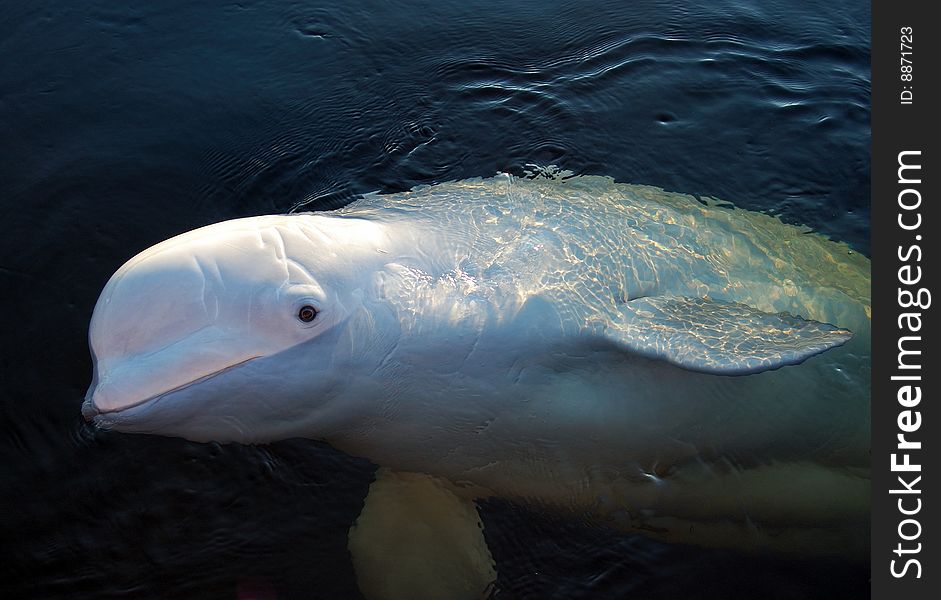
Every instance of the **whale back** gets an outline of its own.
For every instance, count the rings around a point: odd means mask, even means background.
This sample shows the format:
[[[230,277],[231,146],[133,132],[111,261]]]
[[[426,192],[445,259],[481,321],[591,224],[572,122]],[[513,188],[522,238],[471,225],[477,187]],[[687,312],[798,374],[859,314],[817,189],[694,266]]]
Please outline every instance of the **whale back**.
[[[869,336],[871,312],[869,260],[846,245],[769,215],[735,208],[731,204],[665,191],[656,187],[616,183],[609,177],[582,176],[565,179],[520,179],[509,175],[424,186],[402,194],[370,195],[344,209],[338,214],[425,225],[413,243],[426,251],[416,265],[424,268],[433,261],[432,277],[455,272],[478,283],[500,288],[503,296],[522,301],[535,295],[551,300],[569,321],[579,323],[599,317],[615,319],[623,303],[636,298],[663,295],[710,298],[741,303],[768,313],[784,312],[850,329],[858,335]]]

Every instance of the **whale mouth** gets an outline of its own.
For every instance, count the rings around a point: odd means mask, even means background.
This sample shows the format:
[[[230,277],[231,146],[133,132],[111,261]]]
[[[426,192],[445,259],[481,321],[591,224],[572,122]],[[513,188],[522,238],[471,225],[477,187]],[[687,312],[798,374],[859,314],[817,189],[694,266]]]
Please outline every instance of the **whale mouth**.
[[[136,402],[112,409],[103,410],[94,403],[94,389],[90,390],[83,402],[81,412],[86,422],[91,422],[105,415],[117,415],[138,407],[150,404],[155,404],[168,395],[207,381],[261,357],[262,356],[253,356],[199,377]]]

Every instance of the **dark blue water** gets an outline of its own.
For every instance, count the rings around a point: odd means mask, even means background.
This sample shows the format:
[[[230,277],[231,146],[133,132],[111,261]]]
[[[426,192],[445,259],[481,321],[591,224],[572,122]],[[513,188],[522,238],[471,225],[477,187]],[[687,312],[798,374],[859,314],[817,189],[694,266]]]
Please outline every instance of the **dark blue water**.
[[[78,414],[91,371],[85,336],[94,302],[105,281],[123,261],[153,243],[197,226],[238,216],[342,206],[360,193],[521,170],[530,162],[721,199],[804,224],[869,253],[869,4],[858,0],[790,2],[489,2],[482,0],[407,3],[365,2],[35,2],[0,2],[0,280],[3,291],[0,452],[0,595],[5,598],[232,598],[257,593],[277,598],[358,597],[345,537],[362,504],[374,467],[315,443],[297,440],[261,447],[198,445],[177,440],[92,432]],[[553,518],[498,500],[481,505],[486,537],[498,565],[499,598],[856,597],[868,593],[868,565],[748,555],[663,544]]]

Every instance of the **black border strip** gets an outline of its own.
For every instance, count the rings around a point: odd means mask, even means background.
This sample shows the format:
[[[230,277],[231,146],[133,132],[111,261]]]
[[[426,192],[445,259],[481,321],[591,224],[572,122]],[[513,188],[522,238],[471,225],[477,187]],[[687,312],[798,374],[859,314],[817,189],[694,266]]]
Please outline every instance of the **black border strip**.
[[[872,445],[872,598],[910,599],[935,598],[941,577],[941,564],[937,563],[939,537],[935,525],[941,499],[937,493],[938,468],[941,412],[934,408],[938,399],[938,340],[933,307],[904,307],[920,289],[935,291],[940,266],[931,241],[941,230],[934,204],[939,201],[935,181],[939,177],[933,135],[941,135],[937,122],[938,99],[933,81],[939,60],[937,21],[929,17],[929,2],[879,0],[872,3],[872,214],[873,324]],[[911,353],[900,357],[910,368],[899,367],[899,343]],[[903,470],[905,461],[919,465],[919,470]],[[899,434],[903,434],[908,447],[899,449]],[[900,157],[910,168],[899,170]],[[927,295],[923,292],[920,297],[927,306]]]

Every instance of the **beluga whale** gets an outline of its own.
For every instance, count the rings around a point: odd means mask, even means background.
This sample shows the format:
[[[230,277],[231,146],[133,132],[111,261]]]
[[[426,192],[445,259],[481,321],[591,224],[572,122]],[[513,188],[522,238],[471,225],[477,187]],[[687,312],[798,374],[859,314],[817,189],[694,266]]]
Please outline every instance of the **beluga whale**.
[[[869,539],[870,262],[848,246],[771,216],[653,187],[618,183],[609,178],[544,170],[532,178],[504,175],[423,186],[401,193],[365,195],[339,211],[248,217],[213,224],[174,237],[133,256],[107,281],[94,310],[88,335],[95,371],[81,411],[100,428],[226,443],[260,444],[296,437],[319,440],[380,466],[361,514],[350,530],[349,547],[361,590],[369,598],[472,598],[485,596],[498,568],[486,546],[474,501],[494,497],[671,542],[789,554],[867,559]]]

